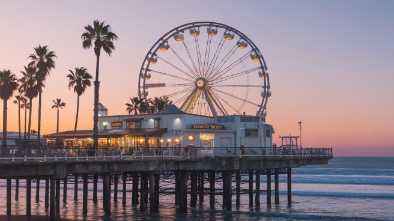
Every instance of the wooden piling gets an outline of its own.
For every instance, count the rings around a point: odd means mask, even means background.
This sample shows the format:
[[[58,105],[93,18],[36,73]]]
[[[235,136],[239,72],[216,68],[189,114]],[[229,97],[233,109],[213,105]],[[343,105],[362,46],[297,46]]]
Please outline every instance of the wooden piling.
[[[155,177],[155,196],[154,201],[155,203],[154,208],[154,212],[158,212],[159,211],[158,207],[159,209],[159,191],[160,185],[159,187],[160,183],[160,174],[156,174],[154,175]]]
[[[126,189],[127,173],[125,172],[123,172],[122,177],[122,205],[125,205],[126,203]]]
[[[277,169],[275,169],[275,204],[279,204],[279,170]]]
[[[224,195],[224,202],[225,208],[227,211],[231,211],[232,209],[232,171],[227,170],[229,171],[224,171],[224,180],[223,180],[225,183],[224,188],[225,186]]]
[[[104,173],[103,176],[103,207],[105,216],[110,216],[111,214],[111,201],[110,197],[111,192],[110,185],[111,185],[110,180],[110,174],[108,173]]]
[[[181,171],[180,174],[180,200],[180,212],[183,213],[187,213],[187,189],[188,172],[186,171]]]
[[[210,191],[210,207],[212,208],[214,207],[215,199],[215,171],[209,171],[209,177],[210,189],[209,193]]]
[[[78,199],[78,174],[75,174],[74,177],[74,201],[77,201]]]
[[[56,213],[59,214],[60,212],[60,179],[56,179],[56,197],[55,195],[56,201]]]
[[[50,185],[49,178],[46,178],[45,181],[45,210],[47,211],[49,207],[49,187]]]
[[[66,203],[67,201],[67,175],[66,175],[63,181],[63,202]]]
[[[251,207],[252,209],[253,205],[253,170],[249,170],[249,207]]]
[[[132,177],[133,184],[132,185],[132,206],[134,206],[138,205],[138,190],[139,178],[138,174],[133,174]]]
[[[97,187],[98,179],[98,175],[99,174],[95,173],[93,175],[93,203],[97,203]]]
[[[31,216],[31,178],[27,178],[26,181],[26,216],[29,217]]]
[[[56,205],[55,192],[56,188],[55,187],[56,183],[56,179],[54,178],[50,178],[50,220],[52,221],[56,220]]]
[[[114,181],[113,183],[114,185],[114,194],[113,199],[114,203],[117,203],[118,197],[117,198],[118,192],[118,177],[119,179],[118,173],[115,173],[113,177]]]
[[[88,174],[83,174],[83,216],[86,217],[87,215],[88,199]]]
[[[155,185],[154,175],[155,174],[151,173],[149,175],[149,198],[150,208],[150,212],[154,212],[155,210],[155,190],[154,192],[155,188],[154,189]]]
[[[287,168],[287,186],[288,202],[289,206],[292,202],[292,189],[291,184],[292,186],[291,175],[291,168]]]
[[[271,205],[271,169],[267,169],[267,180],[266,178],[267,185],[266,183],[267,187],[267,205]]]
[[[190,171],[191,190],[190,195],[190,207],[196,207],[197,203],[197,172],[195,171]]]
[[[145,174],[141,174],[140,177],[141,177],[140,182],[140,210],[142,213],[145,209],[145,203],[144,201],[146,192],[145,194]]]
[[[36,179],[36,199],[35,197],[37,203],[38,201],[39,203],[39,195],[40,183],[40,179]]]
[[[6,198],[7,202],[7,216],[10,216],[11,214],[11,178],[7,178],[7,200]]]
[[[199,190],[199,201],[201,204],[204,200],[204,171],[202,171],[198,174],[200,174],[200,176],[199,183],[200,181]]]
[[[18,177],[15,181],[15,201],[18,201],[19,199],[19,179]]]
[[[261,172],[260,170],[256,170],[256,188],[255,203],[255,207],[256,209],[260,208],[260,176]]]
[[[175,194],[175,206],[179,206],[180,204],[180,173],[179,171],[175,171],[175,186],[174,190]]]
[[[240,185],[241,179],[240,170],[237,170],[236,173],[236,207],[239,207],[240,205]]]

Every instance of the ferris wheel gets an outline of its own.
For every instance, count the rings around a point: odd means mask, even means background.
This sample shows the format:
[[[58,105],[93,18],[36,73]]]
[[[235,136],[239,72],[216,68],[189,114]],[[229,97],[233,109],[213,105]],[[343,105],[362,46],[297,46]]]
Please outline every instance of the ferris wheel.
[[[182,25],[171,30],[165,34],[151,47],[142,64],[138,84],[138,96],[143,99],[154,97],[166,96],[181,110],[187,113],[210,116],[224,116],[244,113],[259,116],[265,120],[267,100],[271,95],[268,71],[264,58],[255,44],[245,35],[236,29],[220,23],[210,22],[195,22]]]

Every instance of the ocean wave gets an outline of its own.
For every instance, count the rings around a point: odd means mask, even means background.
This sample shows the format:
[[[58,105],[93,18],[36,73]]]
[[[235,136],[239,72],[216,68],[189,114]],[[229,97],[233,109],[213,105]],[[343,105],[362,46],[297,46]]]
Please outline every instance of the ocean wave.
[[[370,193],[350,192],[332,192],[304,191],[292,191],[292,195],[309,196],[314,196],[343,197],[348,197],[367,198],[373,198],[390,199],[394,199],[394,194],[388,193]],[[284,192],[282,192],[286,194],[288,193]]]

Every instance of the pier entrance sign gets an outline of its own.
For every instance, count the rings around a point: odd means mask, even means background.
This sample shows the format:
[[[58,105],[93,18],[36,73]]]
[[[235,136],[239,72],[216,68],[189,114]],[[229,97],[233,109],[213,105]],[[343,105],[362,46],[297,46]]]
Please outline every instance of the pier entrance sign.
[[[145,56],[139,73],[138,90],[138,96],[143,99],[154,97],[166,96],[181,110],[187,113],[216,117],[245,113],[265,118],[267,101],[271,94],[268,70],[266,63],[259,49],[246,35],[234,28],[224,24],[213,22],[194,22],[179,26],[167,32],[156,41]]]

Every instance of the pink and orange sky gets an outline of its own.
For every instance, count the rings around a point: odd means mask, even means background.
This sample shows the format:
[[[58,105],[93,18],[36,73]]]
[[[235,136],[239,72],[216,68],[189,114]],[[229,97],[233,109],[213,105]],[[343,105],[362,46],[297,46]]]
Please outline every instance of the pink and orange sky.
[[[334,147],[334,156],[394,156],[394,35],[394,1],[337,0],[323,1],[208,1],[103,1],[99,0],[77,1],[0,1],[0,25],[1,29],[0,48],[0,70],[9,69],[19,77],[24,65],[28,63],[27,57],[38,44],[46,45],[57,54],[56,67],[47,80],[43,96],[43,109],[42,134],[53,133],[56,129],[56,110],[51,108],[54,99],[59,98],[68,104],[60,113],[60,131],[72,130],[75,118],[76,96],[68,87],[67,70],[83,66],[94,76],[96,59],[92,49],[84,51],[80,37],[85,26],[98,19],[111,25],[119,39],[115,44],[116,48],[111,57],[103,54],[100,61],[100,100],[109,110],[110,115],[126,114],[125,105],[131,97],[137,96],[139,70],[147,52],[158,39],[169,30],[186,23],[198,21],[214,21],[234,27],[249,37],[261,51],[269,67],[272,95],[267,104],[267,123],[273,124],[275,131],[274,142],[279,143],[278,135],[299,135],[298,121],[302,121],[302,143],[304,147]],[[89,88],[81,98],[79,129],[92,129],[93,111],[93,88]],[[8,117],[8,131],[17,131],[17,106],[9,100]],[[37,109],[33,108],[32,128],[37,129]],[[32,106],[38,107],[37,99]]]

